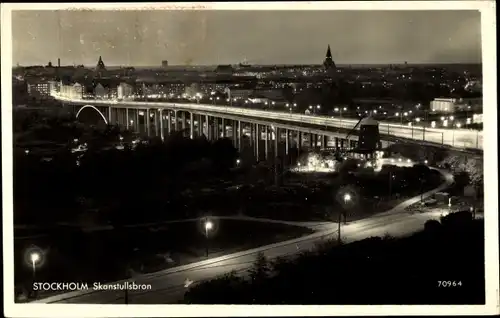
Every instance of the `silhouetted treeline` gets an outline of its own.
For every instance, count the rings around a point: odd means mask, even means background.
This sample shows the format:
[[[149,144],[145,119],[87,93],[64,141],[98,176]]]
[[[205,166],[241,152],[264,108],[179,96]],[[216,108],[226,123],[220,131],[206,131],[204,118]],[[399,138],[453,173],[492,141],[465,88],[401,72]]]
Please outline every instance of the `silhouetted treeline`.
[[[114,148],[119,142],[118,136],[124,133],[115,128],[109,126],[104,130],[91,130],[83,133],[78,129],[55,127],[47,125],[42,128],[45,137],[51,139],[68,140],[68,144],[50,155],[50,160],[44,160],[43,156],[32,151],[28,153],[18,148],[14,155],[14,203],[16,223],[49,223],[74,220],[80,212],[97,209],[104,215],[113,218],[120,222],[129,219],[125,210],[137,208],[133,214],[136,219],[154,219],[156,214],[162,213],[165,218],[165,204],[170,204],[169,215],[177,214],[176,199],[186,183],[223,174],[235,165],[237,153],[230,140],[222,139],[210,143],[203,137],[192,140],[178,135],[172,135],[163,142],[157,139],[151,140],[146,144],[139,144],[132,150],[129,144],[122,151]],[[88,151],[71,153],[71,140],[78,137],[88,142]]]

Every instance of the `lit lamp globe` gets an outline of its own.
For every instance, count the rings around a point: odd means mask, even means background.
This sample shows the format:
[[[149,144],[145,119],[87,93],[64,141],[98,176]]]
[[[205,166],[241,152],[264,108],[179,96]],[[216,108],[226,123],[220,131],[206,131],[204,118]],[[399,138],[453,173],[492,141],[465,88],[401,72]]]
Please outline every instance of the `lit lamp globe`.
[[[36,252],[34,252],[30,255],[30,259],[33,266],[33,268],[35,268],[37,263],[40,261],[40,254]]]
[[[209,231],[213,229],[213,223],[210,221],[206,221],[204,226],[206,231],[208,232]]]
[[[348,203],[346,202],[349,202],[351,200],[351,196],[350,194],[346,194],[343,196],[344,202]]]

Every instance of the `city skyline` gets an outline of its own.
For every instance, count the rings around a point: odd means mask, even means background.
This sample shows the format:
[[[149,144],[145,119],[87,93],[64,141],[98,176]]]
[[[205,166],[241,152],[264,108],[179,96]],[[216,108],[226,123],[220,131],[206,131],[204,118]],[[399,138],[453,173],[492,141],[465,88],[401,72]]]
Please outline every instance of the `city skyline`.
[[[62,65],[83,64],[93,66],[101,55],[106,65],[159,66],[162,60],[168,60],[171,65],[202,65],[235,64],[247,59],[250,64],[319,64],[323,61],[328,43],[332,48],[333,59],[338,64],[397,64],[407,62],[411,64],[470,64],[481,63],[481,27],[479,11],[113,11],[12,11],[13,39],[13,64],[28,65],[46,65],[50,60],[54,64],[60,57]],[[346,25],[356,25],[356,28],[346,28]]]

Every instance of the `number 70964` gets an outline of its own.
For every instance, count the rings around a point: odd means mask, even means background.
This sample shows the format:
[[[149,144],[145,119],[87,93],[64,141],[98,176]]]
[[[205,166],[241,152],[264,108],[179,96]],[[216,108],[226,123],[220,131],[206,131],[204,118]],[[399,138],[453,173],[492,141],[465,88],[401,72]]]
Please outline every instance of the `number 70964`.
[[[438,281],[438,287],[460,287],[462,286],[462,282],[460,281],[452,281],[446,280],[448,281]]]

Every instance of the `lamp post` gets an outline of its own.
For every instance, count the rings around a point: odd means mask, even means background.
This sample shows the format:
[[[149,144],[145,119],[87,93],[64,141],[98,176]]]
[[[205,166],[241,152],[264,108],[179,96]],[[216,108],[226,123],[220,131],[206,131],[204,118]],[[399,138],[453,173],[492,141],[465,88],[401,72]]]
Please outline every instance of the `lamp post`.
[[[213,226],[213,224],[210,220],[206,219],[204,225],[205,232],[206,246],[206,255],[207,259],[209,255],[208,241],[209,235],[209,231],[212,230]]]
[[[406,116],[404,117],[408,116],[408,112],[398,112],[394,114],[396,115],[394,116],[399,116],[400,118],[400,122],[402,125],[403,121],[403,116]]]
[[[350,202],[351,198],[351,195],[347,193],[343,195],[344,206],[344,210],[343,212],[338,214],[338,244],[340,244],[342,243],[341,236],[341,217],[343,213],[344,215],[344,224],[346,224],[346,213],[347,215],[346,209],[346,205]]]
[[[343,198],[345,207],[351,200],[351,195],[347,193],[348,194],[345,194]],[[346,224],[346,213],[344,216],[344,224]]]
[[[33,282],[32,289],[33,297],[36,298],[37,291],[34,288],[34,284],[36,281],[36,268],[37,264],[41,259],[41,257],[39,253],[37,252],[32,252],[30,255],[30,260],[32,267],[32,276]]]
[[[36,274],[36,265],[40,260],[40,254],[36,252],[34,252],[30,255],[31,265],[32,263],[33,280],[35,280]]]
[[[347,107],[342,107],[344,108],[340,107],[342,108],[335,108],[334,110],[335,112],[339,112],[339,117],[342,121],[342,113],[343,111],[347,111]]]

